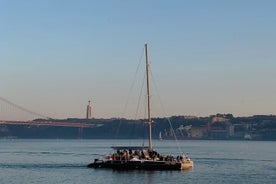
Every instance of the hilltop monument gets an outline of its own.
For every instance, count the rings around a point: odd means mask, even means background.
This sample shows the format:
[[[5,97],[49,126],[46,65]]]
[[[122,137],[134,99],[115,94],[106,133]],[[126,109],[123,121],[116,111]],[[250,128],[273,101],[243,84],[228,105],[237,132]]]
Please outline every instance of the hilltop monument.
[[[86,111],[86,119],[88,120],[92,119],[92,108],[90,103],[92,102],[89,100],[88,103]]]

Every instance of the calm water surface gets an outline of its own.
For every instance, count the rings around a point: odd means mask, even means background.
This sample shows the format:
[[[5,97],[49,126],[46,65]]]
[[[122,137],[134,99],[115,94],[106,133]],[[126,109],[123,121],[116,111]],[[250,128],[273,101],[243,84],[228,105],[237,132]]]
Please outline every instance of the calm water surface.
[[[48,184],[58,184],[111,183],[117,184],[126,183],[136,184],[141,183],[170,183],[174,184],[179,183],[222,183],[226,184],[247,183],[276,183],[276,142],[235,141],[178,141],[179,145],[187,152],[194,161],[195,166],[194,169],[186,171],[117,171],[101,169],[90,169],[85,166],[100,154],[107,154],[111,151],[109,147],[115,145],[141,145],[143,140],[43,140],[0,140],[0,183],[17,184],[31,183]],[[153,142],[154,146],[160,153],[169,154],[177,153],[178,151],[175,141],[156,141]]]

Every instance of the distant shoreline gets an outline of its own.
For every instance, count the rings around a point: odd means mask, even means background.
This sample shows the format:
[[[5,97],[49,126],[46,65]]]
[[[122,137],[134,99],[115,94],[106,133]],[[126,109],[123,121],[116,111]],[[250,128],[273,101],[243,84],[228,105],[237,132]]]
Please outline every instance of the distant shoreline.
[[[258,115],[250,117],[235,117],[231,114],[218,114],[207,117],[175,116],[169,118],[172,124],[168,123],[168,118],[153,118],[154,121],[152,135],[153,139],[159,139],[160,135],[163,140],[178,138],[178,140],[240,140],[269,141],[276,141],[276,116],[272,115]],[[85,119],[69,118],[71,119],[57,120],[38,119],[30,122],[30,125],[10,124],[0,123],[0,138],[5,139],[9,138],[14,139],[146,139],[147,137],[146,125],[144,124],[145,120],[141,119],[136,120],[120,119]],[[80,125],[84,123],[89,126],[83,127],[77,127],[74,125]],[[66,124],[66,127],[58,126],[54,126],[55,122],[60,125]],[[43,126],[38,123],[43,122]]]

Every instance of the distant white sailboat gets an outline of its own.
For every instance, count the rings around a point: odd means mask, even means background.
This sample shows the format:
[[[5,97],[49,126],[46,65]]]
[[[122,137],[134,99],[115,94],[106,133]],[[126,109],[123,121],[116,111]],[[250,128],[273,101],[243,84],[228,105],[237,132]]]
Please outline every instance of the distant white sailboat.
[[[159,140],[162,141],[163,140],[162,137],[162,132],[160,130],[159,135]]]

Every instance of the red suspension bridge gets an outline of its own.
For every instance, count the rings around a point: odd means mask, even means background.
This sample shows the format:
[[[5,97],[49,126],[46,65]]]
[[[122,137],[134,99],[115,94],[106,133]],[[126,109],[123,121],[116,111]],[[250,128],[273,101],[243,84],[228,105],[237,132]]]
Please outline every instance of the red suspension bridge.
[[[38,126],[44,126],[65,127],[72,127],[79,128],[79,132],[82,132],[83,127],[84,128],[90,128],[94,126],[95,125],[91,123],[79,122],[54,121],[53,119],[49,117],[33,111],[18,105],[2,97],[0,97],[0,125],[17,125]],[[30,119],[28,120],[12,120],[12,119],[16,113],[16,118],[20,117],[23,119]]]
[[[14,121],[0,120],[0,124],[11,125],[21,125],[38,126],[49,126],[66,127],[84,128],[86,128],[93,127],[94,125],[90,123],[82,123],[64,122],[46,121]]]

